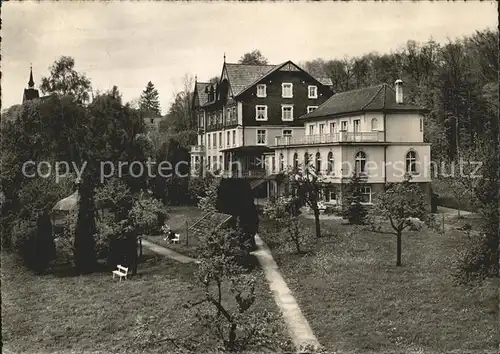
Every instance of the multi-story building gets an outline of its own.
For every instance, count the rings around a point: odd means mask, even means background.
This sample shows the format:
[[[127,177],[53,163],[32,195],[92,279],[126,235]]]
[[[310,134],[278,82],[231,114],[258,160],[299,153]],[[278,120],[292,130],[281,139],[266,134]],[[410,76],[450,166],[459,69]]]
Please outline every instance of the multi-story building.
[[[381,191],[386,183],[400,182],[409,175],[413,176],[410,181],[420,184],[430,198],[430,144],[423,142],[423,114],[429,111],[403,101],[403,82],[397,79],[394,89],[386,84],[336,94],[312,112],[301,116],[295,121],[304,127],[293,136],[276,136],[272,146],[273,151],[266,154],[268,175],[277,174],[290,166],[298,167],[310,162],[319,172],[323,185],[322,199],[333,204],[340,202],[345,185],[349,182],[354,173],[358,173],[363,179],[364,202],[370,205],[372,201],[372,194]],[[280,192],[280,187],[275,180],[270,185],[272,193]]]
[[[250,178],[263,180],[266,174],[264,153],[272,151],[269,145],[273,144],[276,138],[284,136],[291,138],[304,136],[304,125],[296,118],[311,112],[333,95],[330,79],[315,78],[292,62],[288,61],[279,65],[251,65],[224,63],[220,79],[213,83],[196,82],[193,96],[193,105],[198,117],[198,142],[191,150],[191,166],[194,174],[210,171],[222,170],[225,176]]]

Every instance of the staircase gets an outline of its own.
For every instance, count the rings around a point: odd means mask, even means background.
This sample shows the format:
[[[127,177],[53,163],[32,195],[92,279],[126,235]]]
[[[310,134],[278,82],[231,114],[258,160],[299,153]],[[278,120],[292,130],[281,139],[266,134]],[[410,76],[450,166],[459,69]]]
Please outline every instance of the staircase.
[[[205,214],[193,224],[191,226],[188,230],[190,237],[195,236],[198,240],[203,237],[207,236],[221,227],[229,221],[232,217],[232,215],[225,214],[212,211]]]

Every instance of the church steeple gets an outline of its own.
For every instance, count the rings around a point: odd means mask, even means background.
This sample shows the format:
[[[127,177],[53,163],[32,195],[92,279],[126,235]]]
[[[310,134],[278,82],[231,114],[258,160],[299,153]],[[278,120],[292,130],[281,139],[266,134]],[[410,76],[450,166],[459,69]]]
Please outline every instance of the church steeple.
[[[30,75],[28,84],[28,88],[29,88],[33,89],[34,87],[34,83],[32,70],[32,66],[30,66]]]

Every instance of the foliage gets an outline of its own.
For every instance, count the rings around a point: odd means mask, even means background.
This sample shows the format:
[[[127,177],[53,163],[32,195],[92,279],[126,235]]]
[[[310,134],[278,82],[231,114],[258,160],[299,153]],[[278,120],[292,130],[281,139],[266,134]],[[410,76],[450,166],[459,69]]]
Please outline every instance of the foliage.
[[[205,188],[204,196],[199,199],[198,203],[198,207],[206,212],[215,211],[217,210],[216,206],[219,186],[221,182],[221,178],[214,177],[208,184]]]
[[[79,188],[78,218],[76,224],[74,240],[74,260],[77,271],[81,274],[85,274],[94,271],[97,263],[94,235],[96,231],[96,213],[94,199],[94,184],[92,180],[92,176],[87,176],[82,181]]]
[[[261,50],[253,50],[252,52],[246,53],[242,56],[238,62],[239,64],[254,65],[263,65],[268,64],[268,60],[264,57],[260,51]]]
[[[220,231],[206,238],[200,248],[200,263],[197,272],[197,278],[205,293],[204,298],[200,301],[188,303],[185,307],[190,308],[194,307],[198,308],[197,319],[209,332],[218,343],[219,349],[224,352],[231,353],[275,347],[279,343],[276,322],[277,318],[267,311],[259,311],[253,307],[256,301],[255,285],[256,279],[254,274],[246,272],[238,265],[236,249],[231,243],[225,231]],[[224,296],[226,293],[231,296]]]
[[[304,230],[303,226],[290,199],[283,197],[278,197],[271,200],[265,207],[264,214],[269,220],[273,220],[276,229],[276,233],[280,235],[285,231],[285,240],[277,240],[281,244],[286,244],[290,246],[298,253],[302,252],[304,243],[308,241],[308,234]]]
[[[149,81],[146,87],[143,91],[140,98],[139,105],[143,117],[157,117],[161,116],[161,110],[159,100],[159,94],[153,83]]]
[[[300,204],[309,206],[312,210],[315,218],[316,232],[316,237],[321,238],[321,232],[319,216],[319,206],[318,206],[320,190],[321,176],[310,162],[311,161],[306,161],[302,167],[294,168],[285,172],[286,179],[296,191],[299,199],[301,202]]]
[[[72,57],[63,56],[56,60],[50,69],[50,77],[42,77],[40,88],[43,93],[54,94],[73,97],[76,102],[83,103],[88,102],[90,98],[89,94],[91,91],[91,81],[84,75],[74,70],[75,62]]]
[[[421,189],[417,184],[411,182],[408,178],[404,182],[387,185],[384,193],[380,193],[375,196],[374,206],[370,211],[370,217],[372,222],[378,218],[389,221],[394,234],[397,238],[397,258],[396,265],[401,266],[401,239],[403,231],[410,228],[414,229],[422,226],[415,219],[426,220],[426,209],[425,198]]]
[[[36,227],[33,221],[22,219],[17,219],[12,223],[11,236],[11,245],[13,250],[21,257],[24,262],[26,266],[31,267],[33,259],[33,248],[34,240],[36,236]]]
[[[49,212],[49,209],[45,209],[43,213],[40,213],[37,223],[36,237],[34,244],[34,251],[33,268],[36,272],[41,273],[45,272],[52,260],[54,259],[56,251],[52,230],[52,225]]]
[[[363,199],[362,190],[363,187],[362,180],[359,174],[353,172],[353,175],[343,194],[342,201],[343,199],[343,217],[349,220],[349,223],[358,225],[364,223],[366,218],[367,214],[366,208],[361,203]]]

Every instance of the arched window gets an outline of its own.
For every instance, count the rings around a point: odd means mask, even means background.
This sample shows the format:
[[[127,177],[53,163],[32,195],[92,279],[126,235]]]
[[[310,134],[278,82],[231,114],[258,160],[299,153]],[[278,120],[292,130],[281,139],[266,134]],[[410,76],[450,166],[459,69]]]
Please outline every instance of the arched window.
[[[356,173],[365,173],[366,158],[366,154],[362,151],[360,151],[356,154],[355,159],[355,163]]]
[[[416,155],[415,151],[409,151],[406,155],[406,172],[411,174],[415,174],[417,172],[416,165]]]
[[[373,131],[378,130],[378,120],[375,118],[374,117],[371,121],[371,130]]]
[[[309,154],[306,152],[304,155],[304,164],[306,167],[309,163]]]
[[[297,169],[298,169],[299,165],[299,163],[298,154],[296,153],[295,152],[293,158],[294,164],[294,168]]]
[[[320,172],[321,170],[321,156],[320,152],[317,152],[316,155],[315,160],[315,164],[316,172]]]
[[[333,152],[330,151],[328,154],[328,161],[327,172],[332,173],[334,170],[334,163]]]
[[[280,153],[279,160],[279,167],[280,171],[283,171],[284,169],[284,157],[282,153]]]

